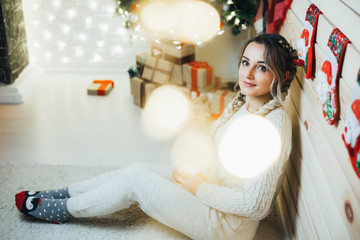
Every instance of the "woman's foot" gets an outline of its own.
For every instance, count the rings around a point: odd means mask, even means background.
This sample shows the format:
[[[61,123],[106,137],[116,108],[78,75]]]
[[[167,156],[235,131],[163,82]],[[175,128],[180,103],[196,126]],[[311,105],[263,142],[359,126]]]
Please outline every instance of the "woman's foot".
[[[63,199],[70,198],[69,191],[68,193],[68,188],[63,188],[61,189],[52,190],[40,191],[26,191],[20,192],[23,194],[27,196],[31,196],[39,198],[56,199]]]
[[[29,195],[27,191],[24,191],[16,194],[15,199],[16,206],[18,210],[26,215],[54,223],[63,223],[72,218],[72,216],[67,209],[66,204],[68,199],[52,199],[40,198]]]

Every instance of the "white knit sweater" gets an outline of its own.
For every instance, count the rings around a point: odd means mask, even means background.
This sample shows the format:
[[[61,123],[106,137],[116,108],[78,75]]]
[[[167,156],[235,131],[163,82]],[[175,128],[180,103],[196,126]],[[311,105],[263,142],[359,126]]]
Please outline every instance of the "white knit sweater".
[[[226,172],[218,160],[212,171],[208,176],[208,182],[200,185],[196,193],[197,197],[205,204],[217,210],[218,218],[223,218],[232,225],[233,228],[239,228],[243,231],[249,227],[248,237],[255,235],[256,229],[260,219],[264,218],[270,211],[282,184],[291,149],[291,138],[292,129],[290,119],[282,106],[268,113],[265,117],[276,126],[280,133],[282,144],[281,156],[264,172],[255,178],[249,179],[244,179],[235,177]],[[233,115],[231,119],[218,129],[215,138],[215,142],[218,146],[219,139],[231,122],[240,117],[248,114],[245,105]],[[252,226],[257,225],[254,227],[249,226],[249,222]],[[240,152],[238,157],[242,157]]]

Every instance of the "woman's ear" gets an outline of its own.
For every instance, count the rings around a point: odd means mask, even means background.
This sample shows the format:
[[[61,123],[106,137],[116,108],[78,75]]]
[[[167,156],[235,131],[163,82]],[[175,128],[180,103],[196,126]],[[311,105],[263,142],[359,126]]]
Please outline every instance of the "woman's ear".
[[[284,76],[286,76],[286,80],[289,79],[290,75],[290,71],[286,71],[286,75]]]

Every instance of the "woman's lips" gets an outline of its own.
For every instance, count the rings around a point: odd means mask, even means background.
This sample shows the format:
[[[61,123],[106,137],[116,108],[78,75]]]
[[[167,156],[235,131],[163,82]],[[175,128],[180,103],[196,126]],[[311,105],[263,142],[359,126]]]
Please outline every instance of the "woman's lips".
[[[248,87],[252,87],[256,86],[256,85],[249,82],[243,81],[244,86]]]

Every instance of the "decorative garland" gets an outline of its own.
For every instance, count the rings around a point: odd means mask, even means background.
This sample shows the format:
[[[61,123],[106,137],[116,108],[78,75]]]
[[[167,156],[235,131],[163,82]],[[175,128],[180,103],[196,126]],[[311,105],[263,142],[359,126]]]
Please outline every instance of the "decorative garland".
[[[248,26],[252,21],[256,13],[258,5],[258,0],[204,0],[218,10],[220,16],[221,22],[220,30],[222,29],[222,25],[225,24],[230,28],[233,34],[239,34],[242,30],[246,30]],[[138,18],[136,14],[137,9],[140,7],[140,0],[114,0],[116,5],[115,14],[125,19],[124,26],[129,29],[132,29],[136,27],[138,23]]]
[[[246,30],[249,25],[252,21],[256,14],[258,4],[256,0],[207,0],[209,4],[213,5],[218,11],[221,19],[221,22],[227,25],[231,30],[234,35],[239,34],[242,30]]]

